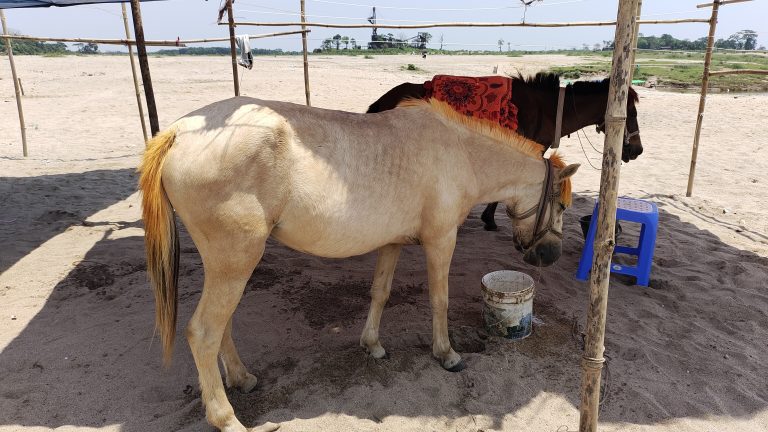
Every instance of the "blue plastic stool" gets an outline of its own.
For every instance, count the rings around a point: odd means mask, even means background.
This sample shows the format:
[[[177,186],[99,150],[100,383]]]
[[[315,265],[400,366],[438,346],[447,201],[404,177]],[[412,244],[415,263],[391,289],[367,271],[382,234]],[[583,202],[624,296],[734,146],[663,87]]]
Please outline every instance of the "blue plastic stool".
[[[616,246],[613,253],[633,255],[638,257],[636,268],[612,263],[610,272],[633,276],[637,278],[636,285],[648,286],[652,264],[658,225],[658,209],[654,203],[641,200],[622,197],[617,199],[617,210],[616,219],[634,222],[642,224],[639,241],[637,247]],[[576,278],[583,281],[587,280],[591,269],[594,252],[594,241],[596,230],[598,214],[598,206],[596,202],[594,209],[577,273]]]

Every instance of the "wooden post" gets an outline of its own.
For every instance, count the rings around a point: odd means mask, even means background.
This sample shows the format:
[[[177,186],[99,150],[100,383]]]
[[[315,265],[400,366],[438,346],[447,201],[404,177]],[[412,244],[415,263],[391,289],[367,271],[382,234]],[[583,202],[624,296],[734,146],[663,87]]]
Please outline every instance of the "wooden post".
[[[131,8],[138,55],[148,112],[150,123],[152,137],[159,132],[159,125],[153,89],[147,55],[139,0],[131,0]]]
[[[604,361],[604,343],[611,260],[615,244],[614,233],[622,148],[625,124],[633,40],[632,36],[636,25],[637,0],[621,0],[619,4],[607,109],[605,116],[606,124],[599,204],[598,222],[590,281],[590,300],[588,310],[586,330],[587,335],[582,361],[581,399],[579,432],[595,432],[597,428],[599,408],[601,372]]]
[[[17,76],[13,54],[11,39],[5,39],[12,75],[12,79],[14,83],[16,101],[21,133],[23,156],[27,158],[28,154],[26,135],[26,130],[20,91],[19,80]],[[7,26],[4,11],[0,8],[0,18],[2,22],[2,26],[3,34],[8,34]]]
[[[230,43],[231,56],[233,75],[234,86],[234,90],[235,96],[239,96],[240,92],[237,66],[238,68],[237,59],[235,37],[235,30],[233,13],[232,4],[232,0],[227,0],[226,8],[227,8]]]
[[[709,72],[715,38],[715,33],[719,8],[721,1],[715,0],[712,6],[712,14],[709,22],[710,26],[708,37],[707,48],[705,56],[700,98],[696,123],[692,152],[689,174],[686,196],[688,197],[692,196],[693,182],[695,174],[700,135],[704,113],[708,88]]]
[[[147,130],[144,117],[144,113],[137,76],[136,68],[132,45],[128,44],[128,49],[135,92],[142,130],[145,142],[145,144],[148,140]],[[121,3],[122,9],[122,14],[124,23],[126,38],[130,40],[131,36],[129,27],[125,3]]]
[[[305,86],[306,104],[307,106],[311,106],[310,97],[309,76],[308,61],[307,33],[303,32],[302,35],[303,57],[304,81]],[[305,15],[305,0],[300,0],[301,12],[301,21],[302,23],[306,22]],[[306,26],[302,25],[302,30],[306,30]]]
[[[633,48],[631,55],[630,62],[631,67],[630,70],[630,78],[629,76],[630,86],[633,79],[636,68],[636,62],[637,46],[639,34],[641,12],[642,8],[642,0],[638,0],[637,5],[636,17],[636,21],[634,30],[633,35],[633,40],[632,44]]]

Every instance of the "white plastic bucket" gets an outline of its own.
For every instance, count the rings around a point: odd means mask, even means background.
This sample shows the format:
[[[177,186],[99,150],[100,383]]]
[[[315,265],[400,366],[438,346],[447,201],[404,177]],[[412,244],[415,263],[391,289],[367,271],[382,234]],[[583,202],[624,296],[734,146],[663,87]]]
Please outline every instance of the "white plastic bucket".
[[[522,339],[530,335],[532,331],[532,311],[534,292],[534,280],[528,275],[517,271],[503,270],[486,274],[481,281],[481,285],[484,302],[483,316],[486,329],[490,335],[504,337],[508,339]]]

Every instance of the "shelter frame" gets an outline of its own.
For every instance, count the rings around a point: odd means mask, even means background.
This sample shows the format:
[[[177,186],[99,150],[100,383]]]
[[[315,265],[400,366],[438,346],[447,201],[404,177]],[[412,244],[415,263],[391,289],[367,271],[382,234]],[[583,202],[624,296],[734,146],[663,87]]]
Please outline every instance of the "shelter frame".
[[[642,0],[619,0],[616,21],[568,23],[442,23],[418,25],[375,25],[379,28],[485,27],[539,27],[616,26],[615,40],[608,100],[605,118],[606,124],[600,191],[595,253],[590,280],[590,297],[587,318],[587,334],[585,348],[582,359],[582,376],[580,398],[580,432],[593,432],[597,430],[599,407],[601,372],[604,361],[603,356],[608,293],[610,278],[610,263],[615,244],[614,233],[620,171],[620,157],[626,118],[626,99],[631,78],[639,28],[639,24],[665,24],[689,22],[707,22],[710,27],[702,89],[689,185],[689,197],[695,165],[695,160],[709,76],[731,73],[745,73],[745,71],[731,71],[709,72],[717,15],[720,5],[743,2],[751,0],[718,0],[698,7],[713,7],[712,17],[708,20],[696,19],[643,21],[638,19]],[[157,117],[146,55],[146,48],[141,21],[139,0],[131,0],[136,40],[153,134],[157,133]],[[274,23],[234,22],[232,10],[232,0],[227,0],[230,34],[230,45],[234,44],[234,27],[238,25],[269,26],[301,26],[302,30],[298,32],[306,36],[306,27],[370,28],[374,25],[338,25],[305,22],[302,0],[302,21],[297,23]],[[309,87],[307,63],[307,47],[304,39],[303,47],[307,101],[309,106]],[[18,87],[15,88],[23,132],[24,128]],[[237,69],[233,67],[236,94],[238,94]],[[3,36],[8,41],[13,38],[7,34],[3,18]],[[130,45],[127,39],[118,43]],[[19,85],[14,75],[14,85]]]

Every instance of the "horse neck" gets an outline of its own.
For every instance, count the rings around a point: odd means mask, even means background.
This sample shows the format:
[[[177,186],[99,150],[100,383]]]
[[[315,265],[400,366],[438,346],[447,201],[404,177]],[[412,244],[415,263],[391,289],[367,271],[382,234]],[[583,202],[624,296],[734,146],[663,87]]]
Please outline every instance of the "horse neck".
[[[518,108],[519,133],[526,137],[548,148],[554,140],[557,111],[558,89],[546,89],[534,88],[521,83],[513,91],[513,102]],[[561,137],[572,133],[586,126],[598,124],[603,116],[608,95],[589,93],[570,85],[566,91],[562,116]]]
[[[566,96],[566,100],[565,104],[568,114],[566,123],[566,116],[564,113],[563,124],[563,135],[572,133],[587,126],[596,125],[601,123],[605,113],[607,102],[607,93],[596,92],[583,86],[570,86],[570,90]]]
[[[520,193],[524,187],[544,182],[545,166],[540,157],[531,156],[516,148],[514,144],[506,144],[485,136],[473,133],[466,133],[462,141],[465,148],[476,179],[475,203],[481,203],[505,201]]]

